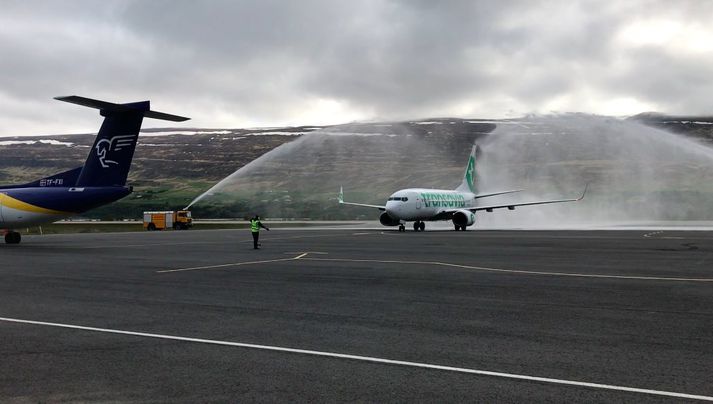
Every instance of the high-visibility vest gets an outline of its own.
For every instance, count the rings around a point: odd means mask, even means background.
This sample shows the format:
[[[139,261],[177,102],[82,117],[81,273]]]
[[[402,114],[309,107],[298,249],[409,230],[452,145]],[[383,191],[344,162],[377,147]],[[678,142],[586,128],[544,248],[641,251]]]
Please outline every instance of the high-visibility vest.
[[[251,228],[251,232],[259,232],[259,220],[252,219],[250,220]]]

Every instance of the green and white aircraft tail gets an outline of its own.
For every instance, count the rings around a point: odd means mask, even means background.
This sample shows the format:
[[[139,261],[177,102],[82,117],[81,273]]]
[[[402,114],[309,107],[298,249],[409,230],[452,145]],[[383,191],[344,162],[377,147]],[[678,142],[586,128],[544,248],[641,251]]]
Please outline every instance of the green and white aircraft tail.
[[[474,144],[472,148],[466,169],[464,174],[462,183],[454,190],[464,192],[469,192],[477,194],[476,186],[475,182],[476,176],[475,166],[477,155],[479,151],[479,147]]]

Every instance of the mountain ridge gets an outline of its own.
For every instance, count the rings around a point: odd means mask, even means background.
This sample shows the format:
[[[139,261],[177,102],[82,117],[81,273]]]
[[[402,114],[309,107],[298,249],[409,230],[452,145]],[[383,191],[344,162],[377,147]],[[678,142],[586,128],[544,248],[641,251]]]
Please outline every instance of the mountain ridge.
[[[135,192],[123,200],[109,206],[89,212],[84,216],[89,218],[118,219],[139,217],[142,210],[180,209],[216,183],[252,161],[284,144],[294,141],[307,133],[320,132],[369,136],[407,136],[419,139],[419,145],[426,145],[431,155],[446,156],[458,156],[474,142],[485,138],[495,130],[496,126],[511,125],[518,128],[531,124],[526,118],[504,120],[478,119],[436,118],[401,122],[379,122],[357,123],[327,127],[315,125],[284,127],[225,129],[221,128],[151,128],[142,130],[129,177],[129,184],[134,186]],[[0,137],[0,184],[18,184],[82,165],[94,140],[94,134],[64,134],[23,137]],[[434,165],[432,182],[445,175],[454,175],[461,171],[463,162],[458,159],[446,159],[446,163],[437,159],[419,161],[418,149],[411,148],[407,151],[388,150],[388,154],[365,156],[366,164],[388,167],[387,160],[396,158],[408,161],[410,152],[415,160],[407,164]],[[673,121],[665,116],[646,115],[646,125],[693,137],[713,145],[713,126],[696,121]],[[196,206],[210,217],[233,217],[242,211]],[[330,211],[318,216],[330,216],[334,213]]]

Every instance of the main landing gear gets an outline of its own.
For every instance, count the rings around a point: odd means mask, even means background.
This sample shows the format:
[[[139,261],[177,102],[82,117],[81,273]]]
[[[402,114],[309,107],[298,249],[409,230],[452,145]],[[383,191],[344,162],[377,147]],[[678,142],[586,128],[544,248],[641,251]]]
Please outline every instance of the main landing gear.
[[[5,240],[6,244],[19,244],[21,240],[21,235],[19,232],[11,231],[7,231],[5,234]]]
[[[454,225],[455,229],[455,231],[460,231],[458,230],[466,231],[466,226]]]
[[[417,221],[413,223],[413,228],[415,232],[422,231],[426,230],[425,229],[425,223],[421,221]],[[405,226],[402,222],[398,227],[398,231],[401,232],[405,232]]]

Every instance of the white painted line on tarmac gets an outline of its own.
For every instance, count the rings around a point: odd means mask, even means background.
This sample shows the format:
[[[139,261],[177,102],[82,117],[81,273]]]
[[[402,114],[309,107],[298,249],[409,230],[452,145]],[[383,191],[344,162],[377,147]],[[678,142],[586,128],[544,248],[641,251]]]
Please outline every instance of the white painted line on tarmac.
[[[559,272],[537,271],[522,270],[495,268],[474,266],[467,265],[433,261],[412,261],[390,260],[356,259],[324,258],[313,258],[303,258],[303,260],[316,261],[349,262],[377,263],[390,264],[421,265],[444,266],[490,272],[522,274],[548,276],[576,277],[589,278],[618,279],[656,281],[689,282],[713,282],[713,278],[689,278],[667,277],[659,277],[624,275],[592,274]]]
[[[246,239],[222,241],[184,241],[153,243],[108,245],[95,245],[85,246],[81,245],[65,246],[61,248],[74,249],[103,249],[112,250],[120,248],[139,248],[144,247],[167,246],[190,245],[214,245],[238,243],[251,243],[254,241],[250,238],[244,238]],[[308,235],[276,237],[265,236],[263,240],[267,241],[288,240],[309,238],[340,237],[348,237],[348,234],[320,234],[318,235]],[[372,233],[363,233],[367,235]]]
[[[285,252],[282,254],[291,255],[306,253],[309,254],[326,255],[328,254],[327,252],[311,251],[293,251],[291,252]]]
[[[132,244],[114,245],[101,245],[97,246],[93,245],[89,246],[62,246],[62,248],[71,249],[105,249],[110,250],[120,248],[135,248],[146,247],[165,246],[188,245],[199,245],[220,244],[216,242],[208,242],[192,241],[190,242],[177,242],[155,243]]]
[[[184,268],[175,269],[163,270],[156,271],[156,273],[166,273],[179,272],[190,271],[203,270],[216,269],[235,266],[253,265],[258,264],[277,262],[287,261],[291,261],[297,259],[297,257],[292,257],[288,258],[284,258],[268,260],[251,261],[231,263],[203,266]]]
[[[713,401],[713,396],[698,395],[668,391],[577,381],[525,375],[474,369],[423,363],[347,354],[264,345],[196,338],[150,333],[75,325],[0,317],[0,321],[71,329],[160,339],[236,347],[251,349],[308,355],[351,360],[383,364],[462,373],[501,378],[597,389],[653,395],[707,401]]]
[[[310,254],[310,252],[304,252],[294,257],[274,259],[266,260],[250,261],[231,263],[213,265],[182,268],[156,271],[156,273],[165,273],[180,272],[202,270],[216,269],[228,267],[261,264],[268,263],[289,261],[298,260]]]
[[[156,273],[165,273],[178,272],[200,270],[215,269],[234,266],[240,266],[267,263],[293,260],[296,258],[292,257],[290,258],[286,258],[267,260],[251,261],[232,263],[213,265],[193,267],[156,271]]]
[[[645,238],[651,238],[669,240],[682,240],[686,239],[685,237],[669,236],[653,237],[664,233],[664,231],[655,231],[653,232],[647,233],[642,236]]]

